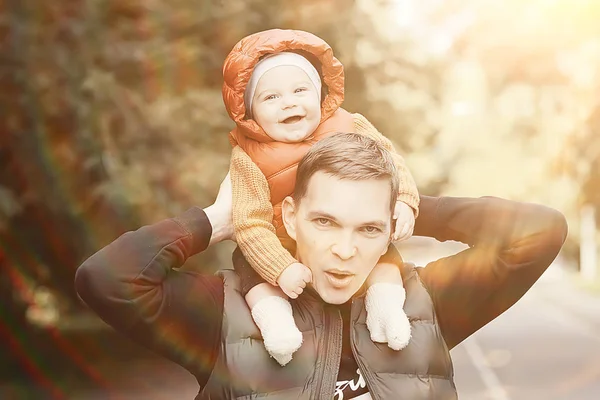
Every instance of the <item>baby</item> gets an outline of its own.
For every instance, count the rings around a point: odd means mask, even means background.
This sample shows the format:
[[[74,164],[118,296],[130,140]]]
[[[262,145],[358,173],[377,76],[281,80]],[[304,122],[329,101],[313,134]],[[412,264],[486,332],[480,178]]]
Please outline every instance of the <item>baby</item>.
[[[226,59],[223,69],[224,79],[223,96],[227,111],[237,126],[229,135],[233,146],[230,170],[233,193],[233,221],[238,248],[234,254],[234,266],[241,278],[243,294],[251,310],[252,316],[263,337],[266,350],[282,365],[287,364],[302,343],[302,335],[296,326],[288,298],[296,299],[311,281],[311,270],[294,258],[295,244],[286,233],[281,220],[281,201],[293,192],[297,163],[312,145],[321,139],[337,132],[353,132],[369,136],[393,151],[392,143],[377,131],[367,119],[359,114],[352,114],[341,108],[344,92],[343,66],[334,56],[329,45],[321,39],[307,32],[275,29],[250,35],[237,43]],[[373,341],[387,343],[390,348],[398,350],[406,346],[410,339],[410,322],[401,308],[406,298],[399,267],[385,260],[384,255],[367,280],[366,306],[368,327]],[[400,188],[394,210],[395,227],[390,240],[403,240],[411,236],[418,211],[419,197],[415,183],[402,158],[394,152],[395,161],[401,176]],[[373,234],[379,227],[365,227],[365,235]],[[344,280],[343,276],[332,275],[331,279]]]

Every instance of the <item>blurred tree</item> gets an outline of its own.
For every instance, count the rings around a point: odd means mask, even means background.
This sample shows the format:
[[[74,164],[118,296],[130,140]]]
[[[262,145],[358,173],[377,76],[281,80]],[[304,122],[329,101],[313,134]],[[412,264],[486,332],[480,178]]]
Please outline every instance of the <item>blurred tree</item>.
[[[571,153],[566,155],[570,173],[582,181],[582,189],[580,198],[578,199],[580,204],[591,204],[595,206],[597,210],[600,210],[600,106],[595,106],[585,122],[585,128],[582,134],[576,136],[570,144]],[[596,212],[596,216],[600,224],[600,212]]]
[[[415,19],[415,14],[405,17],[406,10],[400,4],[410,5],[405,2],[383,2],[360,0],[353,9],[348,24],[340,26],[336,50],[345,66],[346,74],[346,109],[364,114],[377,128],[394,142],[407,161],[423,194],[438,194],[446,178],[440,169],[436,167],[431,148],[439,132],[439,116],[442,95],[441,74],[447,62],[442,53],[437,49],[435,33],[421,31],[418,26],[427,26],[428,12],[437,8],[428,1],[413,6],[419,7],[423,20]]]
[[[564,209],[572,205],[580,187],[584,187],[587,198],[597,203],[597,120],[589,117],[587,129],[581,115],[593,115],[600,62],[592,46],[581,46],[582,41],[598,43],[595,19],[599,8],[588,1],[585,7],[567,7],[564,1],[503,2],[464,0],[441,1],[310,0],[295,2],[280,0],[191,1],[87,0],[44,2],[8,0],[1,4],[0,30],[0,244],[26,275],[39,276],[39,264],[52,271],[46,279],[74,299],[71,282],[76,267],[84,258],[126,230],[176,214],[193,205],[204,206],[211,201],[228,167],[230,148],[227,135],[232,126],[221,101],[221,64],[238,39],[257,31],[277,27],[309,30],[327,40],[346,67],[346,108],[365,115],[402,150],[423,193],[493,194],[548,203]],[[231,248],[226,246],[194,258],[189,267],[227,265]]]
[[[46,282],[76,301],[72,286],[73,273],[84,258],[126,230],[173,215],[193,205],[205,206],[211,201],[228,167],[230,147],[227,134],[232,127],[221,101],[221,66],[226,55],[238,39],[253,32],[274,27],[302,28],[335,38],[328,16],[336,10],[351,8],[352,0],[308,1],[298,5],[283,1],[191,1],[153,2],[104,0],[100,1],[84,0],[48,3],[10,0],[1,4],[5,11],[0,21],[1,41],[0,90],[0,134],[1,243],[13,266],[28,276],[40,279],[40,264],[51,271],[45,277]],[[221,254],[213,249],[195,260],[195,265],[227,264],[230,251],[227,247]]]

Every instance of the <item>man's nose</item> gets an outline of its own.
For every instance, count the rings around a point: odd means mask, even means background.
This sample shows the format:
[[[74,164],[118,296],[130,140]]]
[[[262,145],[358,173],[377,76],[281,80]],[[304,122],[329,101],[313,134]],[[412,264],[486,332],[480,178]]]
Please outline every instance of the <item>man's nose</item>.
[[[355,256],[357,252],[357,248],[354,242],[353,238],[351,234],[345,234],[340,237],[331,247],[331,252],[338,257],[343,260],[347,260]]]

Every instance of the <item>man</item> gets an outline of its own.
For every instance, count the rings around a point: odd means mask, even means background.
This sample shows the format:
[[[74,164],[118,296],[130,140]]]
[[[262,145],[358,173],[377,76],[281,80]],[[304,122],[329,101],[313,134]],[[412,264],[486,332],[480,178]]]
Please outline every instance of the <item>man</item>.
[[[76,288],[82,299],[109,324],[122,333],[191,371],[201,387],[197,399],[268,398],[281,399],[457,399],[449,350],[514,304],[531,286],[555,258],[565,239],[567,228],[563,215],[543,206],[490,198],[421,198],[421,212],[415,226],[415,234],[466,243],[471,248],[431,263],[425,268],[401,267],[407,293],[404,308],[412,323],[412,339],[408,346],[399,353],[371,340],[366,325],[363,284],[381,255],[387,252],[394,263],[394,246],[388,248],[395,197],[393,188],[397,173],[389,152],[369,138],[353,134],[340,134],[324,139],[312,147],[299,165],[295,193],[283,202],[283,219],[287,231],[297,244],[296,258],[312,270],[312,286],[293,302],[294,316],[305,340],[289,365],[282,367],[269,358],[239,290],[239,280],[231,270],[212,276],[174,269],[213,243],[231,238],[231,186],[226,177],[214,204],[206,209],[193,208],[176,218],[165,220],[125,234],[87,260],[77,271]]]

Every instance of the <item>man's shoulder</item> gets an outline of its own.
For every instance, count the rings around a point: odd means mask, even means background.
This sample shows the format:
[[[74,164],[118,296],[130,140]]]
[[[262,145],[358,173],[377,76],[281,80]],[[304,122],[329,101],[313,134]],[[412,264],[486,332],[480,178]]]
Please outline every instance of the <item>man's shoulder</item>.
[[[234,269],[228,268],[224,268],[216,271],[214,275],[220,279],[222,280],[223,284],[227,283],[229,285],[237,286],[241,285],[240,278],[236,271]]]
[[[403,262],[401,268],[401,273],[403,277],[404,280],[412,278],[416,274],[418,273],[418,268],[414,263],[410,262]]]
[[[215,278],[220,280],[223,290],[225,298],[231,303],[232,300],[237,303],[239,299],[243,300],[245,305],[245,300],[242,294],[242,286],[241,279],[238,273],[234,269],[224,268],[223,269],[217,270],[214,275]]]

